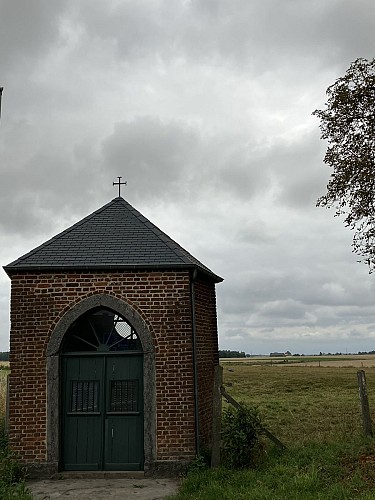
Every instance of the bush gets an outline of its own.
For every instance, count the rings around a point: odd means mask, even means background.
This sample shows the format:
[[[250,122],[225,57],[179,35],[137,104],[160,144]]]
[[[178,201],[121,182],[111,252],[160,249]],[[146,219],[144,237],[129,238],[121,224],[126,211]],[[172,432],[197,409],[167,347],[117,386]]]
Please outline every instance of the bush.
[[[190,463],[187,469],[187,474],[194,474],[202,471],[208,469],[208,463],[204,456],[202,455],[197,455],[194,460]]]
[[[24,480],[25,476],[23,468],[9,449],[6,436],[4,423],[2,420],[0,423],[0,483],[7,485],[14,485],[19,483]]]
[[[260,449],[259,436],[262,429],[261,419],[257,409],[246,405],[242,405],[238,407],[231,406],[223,410],[222,429],[222,463],[227,467],[235,469],[241,469],[253,466],[259,454]]]
[[[27,489],[24,482],[25,474],[23,467],[9,449],[7,441],[7,437],[5,431],[4,421],[0,416],[0,498],[6,500],[32,500],[32,495]]]

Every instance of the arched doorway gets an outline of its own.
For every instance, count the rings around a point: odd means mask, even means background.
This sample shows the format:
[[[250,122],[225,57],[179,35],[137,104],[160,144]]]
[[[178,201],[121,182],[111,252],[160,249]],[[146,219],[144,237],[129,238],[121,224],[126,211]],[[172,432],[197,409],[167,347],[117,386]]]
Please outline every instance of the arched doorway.
[[[115,311],[107,307],[99,306],[85,312],[72,323],[65,335],[60,350],[61,364],[61,469],[66,470],[143,470],[144,465],[143,358],[143,351],[141,342],[134,327]]]

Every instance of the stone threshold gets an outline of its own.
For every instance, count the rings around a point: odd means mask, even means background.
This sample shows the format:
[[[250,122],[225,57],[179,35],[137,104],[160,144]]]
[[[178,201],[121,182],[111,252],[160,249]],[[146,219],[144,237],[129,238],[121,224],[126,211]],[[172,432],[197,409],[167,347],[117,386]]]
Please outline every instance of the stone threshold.
[[[146,477],[144,471],[63,471],[53,475],[51,479],[61,480],[66,479],[142,479]]]

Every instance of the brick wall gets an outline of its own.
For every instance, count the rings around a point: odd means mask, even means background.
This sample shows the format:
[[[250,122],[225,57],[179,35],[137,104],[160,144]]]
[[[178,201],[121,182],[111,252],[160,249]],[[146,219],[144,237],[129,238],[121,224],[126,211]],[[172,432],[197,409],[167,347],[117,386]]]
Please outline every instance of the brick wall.
[[[65,312],[86,297],[99,293],[106,293],[125,301],[138,311],[146,322],[154,340],[156,360],[157,426],[157,460],[182,460],[191,459],[195,453],[194,420],[194,394],[190,292],[188,272],[84,272],[50,273],[39,272],[12,273],[10,358],[11,366],[9,420],[10,443],[13,450],[20,454],[25,463],[46,462],[46,348],[52,331]],[[217,363],[216,310],[214,285],[198,282],[196,286],[196,308],[198,343],[199,407],[201,422],[201,437],[205,442],[210,438],[213,362]]]
[[[212,431],[213,399],[214,367],[219,364],[217,326],[216,301],[215,285],[209,282],[198,280],[195,284],[196,314],[197,350],[198,390],[199,423],[200,429],[200,445],[207,448],[211,442]]]

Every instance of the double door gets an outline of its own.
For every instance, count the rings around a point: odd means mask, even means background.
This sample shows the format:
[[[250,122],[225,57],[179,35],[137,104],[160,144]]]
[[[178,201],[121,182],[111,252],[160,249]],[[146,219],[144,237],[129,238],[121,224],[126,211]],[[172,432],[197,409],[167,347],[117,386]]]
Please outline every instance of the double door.
[[[125,354],[119,355],[66,355],[62,357],[62,449],[62,469],[67,470],[143,470],[143,363],[143,354]]]

